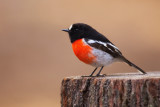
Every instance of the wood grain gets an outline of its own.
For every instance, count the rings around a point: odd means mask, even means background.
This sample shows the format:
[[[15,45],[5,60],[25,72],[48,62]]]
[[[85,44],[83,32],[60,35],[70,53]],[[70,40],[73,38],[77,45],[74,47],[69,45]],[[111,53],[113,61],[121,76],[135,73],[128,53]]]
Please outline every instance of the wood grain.
[[[102,77],[86,77],[76,76],[64,78],[62,82],[61,91],[61,106],[64,107],[160,107],[160,73],[156,72],[152,73],[149,73],[145,75],[135,74],[121,74],[113,75]]]

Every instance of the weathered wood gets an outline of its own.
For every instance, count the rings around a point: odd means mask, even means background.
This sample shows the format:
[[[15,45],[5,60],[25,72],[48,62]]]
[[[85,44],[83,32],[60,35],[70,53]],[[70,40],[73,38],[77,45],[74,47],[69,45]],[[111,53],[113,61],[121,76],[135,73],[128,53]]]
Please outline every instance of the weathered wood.
[[[68,77],[63,79],[61,89],[61,106],[64,107],[160,107],[160,73],[148,73],[150,74],[142,75],[131,74],[129,75],[123,74],[101,77],[79,77],[81,76],[75,77]]]

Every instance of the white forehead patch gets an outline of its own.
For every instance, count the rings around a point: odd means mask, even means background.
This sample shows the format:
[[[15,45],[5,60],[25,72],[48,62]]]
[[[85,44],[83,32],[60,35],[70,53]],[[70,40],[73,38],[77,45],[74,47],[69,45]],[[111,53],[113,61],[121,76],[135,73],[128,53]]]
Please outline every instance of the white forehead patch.
[[[71,30],[73,25],[70,25],[69,30]]]

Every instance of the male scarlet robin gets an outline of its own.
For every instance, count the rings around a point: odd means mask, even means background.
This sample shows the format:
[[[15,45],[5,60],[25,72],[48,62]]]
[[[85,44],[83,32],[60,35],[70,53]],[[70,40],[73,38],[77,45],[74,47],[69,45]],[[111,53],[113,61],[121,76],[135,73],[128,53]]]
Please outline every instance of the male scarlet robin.
[[[100,76],[100,72],[102,71],[103,67],[108,65],[114,62],[118,62],[118,61],[127,63],[129,65],[139,70],[142,74],[146,74],[146,72],[125,58],[116,46],[112,43],[103,35],[90,26],[86,24],[80,23],[75,23],[77,24],[73,24],[69,27],[70,28],[61,30],[69,33],[70,41],[71,41],[73,50],[78,59],[87,64],[89,64],[95,67],[96,67],[92,73],[88,76],[93,76],[94,72],[96,71],[98,67],[102,67],[101,68],[97,74],[96,76]]]

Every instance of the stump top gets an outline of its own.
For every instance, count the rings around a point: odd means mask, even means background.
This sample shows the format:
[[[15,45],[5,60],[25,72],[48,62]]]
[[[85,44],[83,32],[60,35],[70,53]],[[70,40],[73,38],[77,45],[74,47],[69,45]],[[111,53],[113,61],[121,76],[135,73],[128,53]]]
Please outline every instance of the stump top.
[[[160,72],[148,72],[148,73],[144,75],[142,74],[128,73],[119,73],[112,75],[108,75],[100,77],[89,77],[75,76],[67,77],[63,79],[75,79],[90,78],[105,79],[128,79],[126,80],[131,79],[133,80],[136,79],[134,80],[139,79],[152,79],[150,78],[155,79],[153,78],[158,79],[160,79]]]

